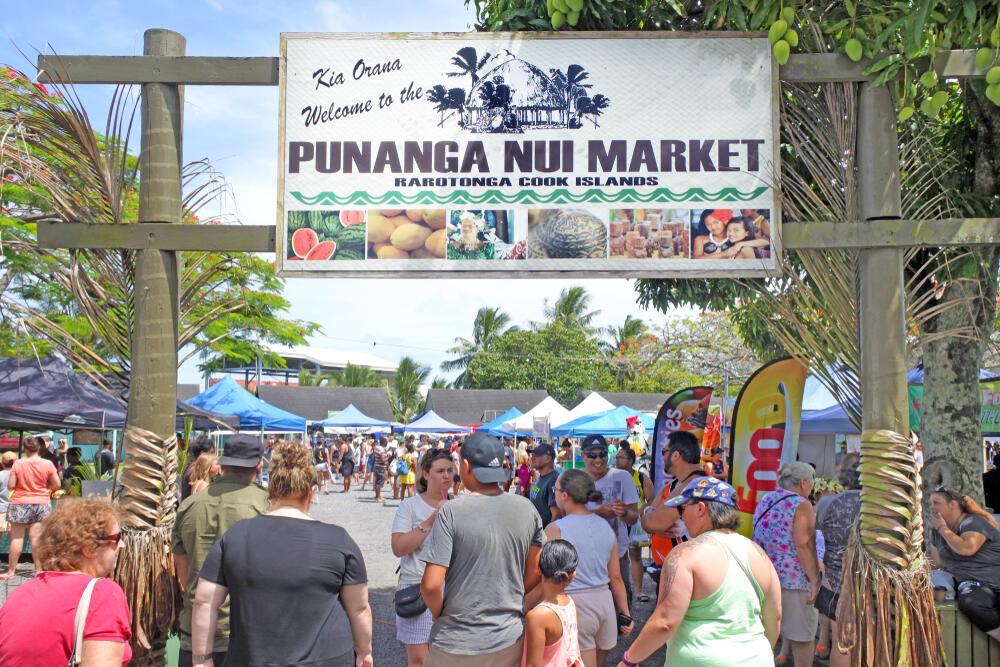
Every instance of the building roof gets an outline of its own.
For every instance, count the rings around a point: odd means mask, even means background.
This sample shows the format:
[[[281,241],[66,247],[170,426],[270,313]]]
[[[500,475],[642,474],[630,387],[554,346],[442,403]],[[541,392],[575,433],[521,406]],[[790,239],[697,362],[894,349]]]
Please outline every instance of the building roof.
[[[399,365],[368,353],[345,350],[337,350],[303,346],[292,347],[270,343],[261,344],[272,352],[285,358],[302,360],[325,367],[340,368],[346,367],[348,363],[358,366],[365,366],[376,372],[389,373],[395,373]]]
[[[424,410],[433,410],[443,418],[455,424],[470,425],[482,424],[490,421],[512,407],[516,407],[524,413],[549,396],[545,390],[522,390],[430,389],[427,394]]]
[[[177,386],[177,397],[179,400],[186,401],[202,392],[199,384],[183,384],[179,383]]]
[[[310,387],[261,385],[258,389],[258,397],[274,406],[302,416],[311,421],[326,420],[330,411],[341,411],[351,404],[367,416],[384,421],[393,421],[393,414],[383,387]]]
[[[649,393],[615,392],[601,391],[597,393],[617,407],[625,405],[639,411],[655,415],[666,400],[673,392],[667,393]],[[570,407],[572,409],[582,402],[590,392],[580,392]]]

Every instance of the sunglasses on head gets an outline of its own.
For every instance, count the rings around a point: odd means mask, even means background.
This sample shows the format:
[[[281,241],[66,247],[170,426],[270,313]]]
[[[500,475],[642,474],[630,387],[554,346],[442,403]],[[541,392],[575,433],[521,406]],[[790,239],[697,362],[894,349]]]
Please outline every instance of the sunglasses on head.
[[[586,453],[585,456],[590,459],[607,459],[607,452],[594,452],[590,453]]]

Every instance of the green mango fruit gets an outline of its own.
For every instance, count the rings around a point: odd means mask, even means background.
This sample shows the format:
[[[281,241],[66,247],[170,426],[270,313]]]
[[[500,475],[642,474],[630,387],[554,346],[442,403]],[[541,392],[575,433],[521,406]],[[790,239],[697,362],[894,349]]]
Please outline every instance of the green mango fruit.
[[[789,25],[794,24],[796,20],[795,11],[790,7],[785,7],[781,13],[781,18]]]
[[[791,47],[797,47],[799,43],[799,35],[794,29],[790,29],[784,34],[783,39],[788,42]]]
[[[579,12],[583,10],[584,0],[565,0],[568,7],[572,12]]]
[[[922,86],[929,89],[936,87],[938,79],[936,73],[932,70],[923,73],[920,77],[919,80]]]
[[[571,11],[567,16],[567,21],[570,26],[576,26],[579,20],[580,15],[580,11]]]
[[[988,86],[987,87],[985,93],[987,98],[995,104],[1000,106],[1000,84],[993,84]]]
[[[915,111],[913,106],[906,106],[901,109],[898,113],[898,119],[900,122],[904,122],[912,117]]]
[[[788,29],[788,23],[780,18],[770,27],[768,35],[769,42],[773,45],[779,41]]]
[[[987,71],[986,76],[986,80],[987,84],[991,85],[995,84],[1000,83],[1000,66],[994,66]]]
[[[845,54],[854,62],[859,62],[863,55],[863,48],[861,42],[854,38],[847,40],[845,47]]]
[[[785,65],[788,61],[790,53],[790,46],[788,42],[782,39],[776,42],[773,47],[773,53],[775,58],[779,65]]]
[[[565,0],[553,0],[553,4],[556,10],[561,13],[565,14],[569,12],[569,8]]]
[[[987,69],[994,60],[994,51],[991,49],[983,47],[978,50],[975,55],[974,64],[977,69]]]
[[[995,47],[1000,47],[1000,29],[994,28],[990,34],[990,40],[991,44]]]
[[[564,24],[566,20],[566,15],[562,11],[556,10],[553,14],[551,18],[551,23],[554,30],[559,30]]]

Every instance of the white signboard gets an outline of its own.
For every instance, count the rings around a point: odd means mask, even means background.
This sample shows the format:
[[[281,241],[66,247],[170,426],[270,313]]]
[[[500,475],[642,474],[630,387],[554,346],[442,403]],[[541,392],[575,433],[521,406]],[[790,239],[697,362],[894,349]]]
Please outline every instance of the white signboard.
[[[575,275],[629,277],[758,276],[776,268],[780,226],[773,185],[777,173],[776,73],[766,38],[732,35],[567,33],[556,35],[478,33],[425,35],[283,34],[281,40],[281,114],[278,267],[285,275],[527,277]]]

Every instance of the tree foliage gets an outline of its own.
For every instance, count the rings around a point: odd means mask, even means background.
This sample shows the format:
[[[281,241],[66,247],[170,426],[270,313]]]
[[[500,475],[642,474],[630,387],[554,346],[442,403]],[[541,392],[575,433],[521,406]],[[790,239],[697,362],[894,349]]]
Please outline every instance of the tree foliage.
[[[421,365],[410,357],[403,357],[399,362],[396,374],[386,388],[386,393],[396,421],[409,424],[421,411],[424,403],[420,388],[425,382],[430,373],[430,368]]]
[[[134,252],[125,250],[55,250],[38,247],[36,237],[39,220],[124,224],[136,222],[138,205],[138,159],[127,150],[136,105],[124,89],[117,90],[103,134],[95,131],[72,86],[56,84],[51,92],[10,67],[0,70],[0,230],[3,261],[0,273],[1,354],[31,355],[57,352],[106,387],[128,387],[134,298]],[[249,253],[184,252],[180,258],[178,350],[180,363],[197,355],[207,359],[202,368],[220,367],[223,358],[251,362],[260,354],[270,363],[282,363],[258,344],[262,341],[297,345],[319,325],[281,317],[290,304],[280,295],[284,284],[270,261]],[[222,218],[199,219],[199,210],[227,193],[226,182],[205,160],[186,165],[182,176],[184,189],[183,224],[219,224]],[[117,383],[104,383],[103,376],[111,375]]]
[[[581,330],[568,327],[564,322],[557,320],[537,330],[511,330],[501,334],[489,348],[475,354],[466,369],[464,387],[471,388],[517,389],[545,389],[553,398],[568,406],[580,391],[613,389],[614,381],[606,365],[597,340]]]

